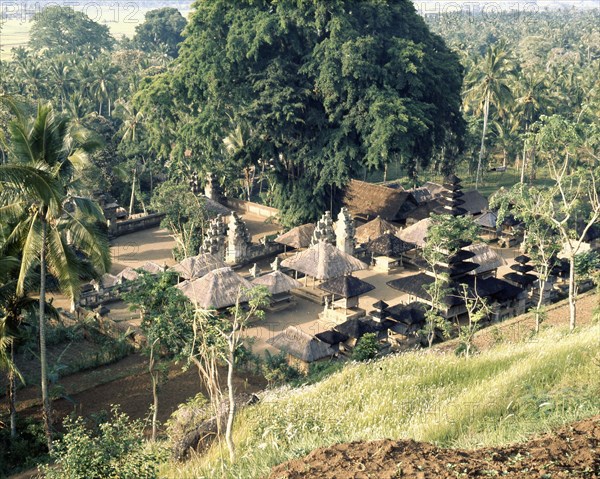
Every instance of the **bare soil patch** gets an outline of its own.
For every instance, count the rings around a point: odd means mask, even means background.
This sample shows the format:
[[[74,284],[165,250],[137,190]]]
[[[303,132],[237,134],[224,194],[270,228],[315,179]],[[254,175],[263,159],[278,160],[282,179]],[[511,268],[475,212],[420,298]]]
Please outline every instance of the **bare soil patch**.
[[[268,479],[298,479],[302,478],[321,479],[365,479],[369,478],[386,479],[404,478],[425,479],[454,479],[458,477],[478,478],[503,477],[514,479],[549,478],[555,479],[570,478],[600,478],[600,416],[567,426],[554,433],[543,435],[526,443],[500,448],[485,448],[476,450],[442,449],[431,444],[412,441],[396,441],[384,440],[364,443],[358,442],[317,449],[304,458],[287,462],[274,468]]]

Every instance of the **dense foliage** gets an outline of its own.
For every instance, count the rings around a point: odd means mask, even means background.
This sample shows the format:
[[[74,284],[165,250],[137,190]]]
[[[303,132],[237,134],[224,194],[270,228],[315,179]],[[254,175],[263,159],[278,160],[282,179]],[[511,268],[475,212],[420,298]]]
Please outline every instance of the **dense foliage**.
[[[246,1],[234,3],[217,0],[196,3],[176,66],[145,88],[145,108],[156,122],[169,124],[159,134],[174,132],[180,155],[189,149],[195,168],[227,176],[236,175],[243,169],[257,169],[265,162],[276,183],[275,205],[282,208],[284,217],[299,221],[314,219],[329,204],[337,199],[336,193],[362,166],[376,169],[395,159],[401,159],[410,171],[427,164],[434,150],[445,147],[448,157],[459,147],[463,132],[463,122],[459,110],[462,75],[457,56],[446,48],[441,38],[430,33],[410,2],[398,0],[384,4],[375,1],[299,2]],[[170,95],[157,95],[157,90],[168,91]]]
[[[57,443],[52,455],[56,462],[56,466],[45,467],[43,471],[45,479],[96,479],[114,477],[124,479],[153,479],[158,477],[158,464],[166,458],[159,449],[154,448],[145,441],[143,433],[143,423],[139,421],[131,421],[128,416],[114,407],[108,420],[99,424],[94,428],[88,427],[82,418],[68,419],[64,422],[65,433]]]

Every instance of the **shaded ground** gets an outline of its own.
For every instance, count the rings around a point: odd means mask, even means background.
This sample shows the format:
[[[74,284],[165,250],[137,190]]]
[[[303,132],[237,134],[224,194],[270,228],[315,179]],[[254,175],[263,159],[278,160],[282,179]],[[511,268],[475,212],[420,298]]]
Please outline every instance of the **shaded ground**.
[[[119,404],[122,410],[132,418],[143,419],[148,417],[152,398],[150,377],[147,371],[147,358],[136,353],[116,363],[87,372],[77,373],[61,379],[60,383],[65,392],[64,397],[53,402],[55,418],[59,424],[61,418],[73,412],[85,416],[109,410],[111,404]],[[164,422],[181,403],[201,392],[206,393],[200,386],[200,381],[196,368],[192,367],[186,371],[182,371],[181,365],[172,365],[169,374],[169,379],[162,387],[159,393],[159,421]],[[234,378],[234,386],[237,392],[253,393],[262,389],[267,385],[263,379],[255,376],[238,373]],[[40,394],[38,387],[30,387],[19,393],[19,400],[27,404],[28,399],[39,398]],[[20,408],[20,414],[40,416],[41,410],[40,405]],[[221,374],[226,374],[224,369]]]
[[[514,479],[543,478],[547,479],[576,478],[600,478],[600,417],[595,417],[563,428],[556,432],[536,438],[526,443],[500,448],[487,448],[470,451],[438,448],[430,444],[411,441],[395,441],[385,440],[363,443],[339,444],[329,448],[317,449],[304,458],[285,463],[274,468],[268,479],[298,479],[302,478],[321,479],[365,479],[369,478],[386,479],[399,478],[432,479],[503,477]]]

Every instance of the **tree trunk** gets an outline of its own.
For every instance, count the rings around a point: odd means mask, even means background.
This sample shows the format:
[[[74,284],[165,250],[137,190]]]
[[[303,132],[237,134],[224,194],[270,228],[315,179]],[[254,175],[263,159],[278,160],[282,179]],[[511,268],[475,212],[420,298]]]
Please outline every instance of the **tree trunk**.
[[[10,418],[10,437],[14,439],[17,435],[16,422],[16,375],[14,370],[15,364],[14,349],[14,342],[11,342],[10,347],[11,366],[9,370],[8,380],[9,379],[8,395]]]
[[[99,108],[98,113],[101,117],[102,113],[102,101],[100,100],[99,104]]]
[[[541,317],[541,308],[543,304],[543,298],[545,287],[546,281],[540,277],[538,281],[539,283],[539,297],[536,309],[535,322],[535,334],[539,333],[540,329]]]
[[[154,343],[151,347],[149,365],[149,371],[151,376],[152,382],[153,405],[152,422],[152,441],[156,441],[157,429],[157,424],[158,398],[158,380],[157,373],[154,369],[155,360],[154,359]]]
[[[229,451],[230,459],[232,463],[235,461],[235,448],[232,436],[232,429],[236,410],[235,407],[235,402],[233,386],[234,353],[232,345],[230,345],[229,353],[227,362],[228,364],[227,383],[228,387],[229,411],[226,429],[226,433],[225,437],[227,446]]]
[[[40,258],[40,287],[39,310],[39,344],[41,375],[41,385],[43,408],[43,418],[48,450],[51,452],[53,448],[52,441],[52,430],[51,407],[48,389],[47,370],[46,339],[45,308],[46,284],[46,261],[45,254],[46,244],[47,224],[45,220],[42,220],[42,236]]]
[[[571,252],[569,260],[570,265],[569,280],[569,297],[568,299],[569,303],[570,325],[570,332],[574,331],[576,324],[576,287],[575,280],[576,282],[575,273],[575,255]]]
[[[488,93],[485,100],[484,107],[484,122],[482,134],[481,143],[478,161],[475,189],[478,189],[481,171],[481,167],[483,155],[485,148],[485,140],[488,121],[489,113],[490,94]]]
[[[129,210],[129,215],[130,217],[133,213],[134,202],[135,196],[135,188],[136,178],[137,168],[134,168],[133,173],[132,189],[130,201]]]

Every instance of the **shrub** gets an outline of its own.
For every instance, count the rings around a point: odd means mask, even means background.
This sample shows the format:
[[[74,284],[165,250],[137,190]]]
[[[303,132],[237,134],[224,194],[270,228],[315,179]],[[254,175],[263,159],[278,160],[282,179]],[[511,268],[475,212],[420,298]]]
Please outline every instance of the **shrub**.
[[[301,373],[295,368],[288,364],[285,353],[281,352],[277,354],[271,354],[268,350],[265,353],[265,360],[262,366],[263,375],[270,385],[277,385],[294,381],[301,377]]]
[[[365,333],[359,340],[352,352],[352,359],[356,361],[365,361],[376,357],[379,349],[378,346],[377,335],[374,333]]]
[[[82,417],[68,418],[64,421],[65,434],[56,444],[51,456],[55,462],[55,466],[46,466],[42,468],[44,477],[48,479],[95,479],[106,478],[135,479],[153,479],[158,477],[157,473],[158,465],[164,458],[164,451],[147,443],[143,436],[143,427],[141,421],[131,421],[126,414],[119,412],[118,407],[113,406],[109,420],[98,425],[95,430],[87,427]]]

